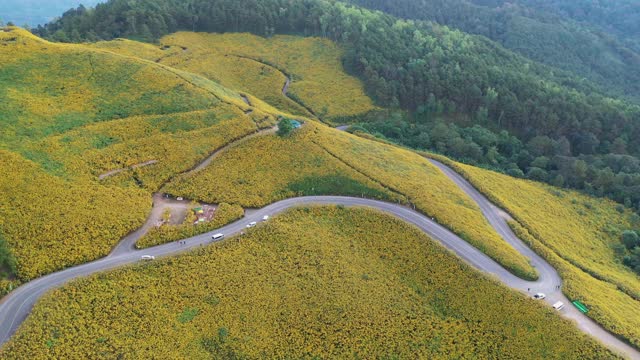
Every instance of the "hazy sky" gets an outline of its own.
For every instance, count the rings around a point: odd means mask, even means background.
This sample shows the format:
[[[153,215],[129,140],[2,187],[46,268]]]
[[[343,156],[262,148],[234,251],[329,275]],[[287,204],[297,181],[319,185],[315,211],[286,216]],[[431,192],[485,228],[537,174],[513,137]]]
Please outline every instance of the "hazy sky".
[[[10,21],[20,26],[27,24],[30,26],[34,26],[48,22],[54,18],[59,16],[68,9],[76,7],[81,4],[88,7],[107,0],[0,0],[0,19],[5,23]]]

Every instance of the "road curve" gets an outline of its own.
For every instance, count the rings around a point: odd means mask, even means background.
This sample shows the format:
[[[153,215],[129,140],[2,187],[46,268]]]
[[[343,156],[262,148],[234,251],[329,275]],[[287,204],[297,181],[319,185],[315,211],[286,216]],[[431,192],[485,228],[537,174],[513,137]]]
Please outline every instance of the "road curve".
[[[368,199],[334,196],[318,196],[292,198],[280,201],[253,212],[244,218],[214,231],[186,239],[186,245],[181,245],[174,242],[137,251],[131,242],[128,248],[118,247],[117,253],[101,259],[44,276],[23,285],[5,297],[0,306],[0,344],[4,344],[28,315],[33,306],[42,294],[75,278],[89,275],[98,272],[138,262],[141,255],[151,255],[160,257],[177,254],[212,242],[211,234],[221,232],[228,236],[236,234],[245,229],[245,225],[252,221],[260,221],[264,215],[272,216],[291,208],[306,205],[328,205],[361,206],[374,208],[390,214],[415,225],[453,251],[470,264],[483,271],[494,275],[503,282],[518,288],[536,285],[516,277],[487,256],[453,233],[422,214],[401,205]]]
[[[237,234],[244,229],[246,224],[252,221],[260,221],[264,215],[272,216],[291,208],[306,205],[336,205],[368,207],[382,211],[414,225],[452,251],[475,268],[488,274],[510,287],[526,292],[529,287],[532,292],[545,292],[548,296],[547,301],[551,303],[559,300],[569,304],[568,300],[555,288],[560,282],[559,276],[551,266],[526,247],[510,230],[495,208],[480,193],[474,194],[474,189],[462,178],[446,172],[448,168],[444,167],[445,172],[476,200],[498,232],[515,247],[531,258],[532,265],[540,272],[540,279],[534,282],[526,281],[515,276],[486,255],[444,227],[424,215],[405,206],[374,200],[336,196],[321,196],[292,198],[280,201],[250,213],[245,218],[214,231],[186,239],[185,246],[174,242],[142,250],[136,250],[131,242],[124,246],[118,246],[116,251],[107,257],[44,276],[21,286],[5,297],[0,304],[0,345],[6,343],[19,326],[24,321],[39,298],[46,292],[76,278],[138,262],[141,255],[151,255],[161,257],[178,254],[211,243],[211,234],[221,232],[228,236]],[[579,327],[613,349],[633,359],[640,359],[637,351],[605,331],[595,323],[572,307],[568,305],[563,311],[563,315],[577,321]]]
[[[513,233],[507,222],[502,215],[503,211],[492,203],[459,174],[449,167],[437,160],[427,159],[437,167],[470,197],[476,202],[491,225],[504,240],[529,259],[531,264],[535,267],[539,274],[539,278],[530,292],[544,292],[547,296],[546,301],[551,304],[561,301],[567,305],[561,311],[561,315],[574,321],[579,329],[597,339],[611,349],[631,359],[640,359],[640,352],[610,333],[593,320],[576,309],[560,290],[556,290],[556,286],[562,287],[562,280],[556,270],[545,260],[531,249]],[[515,287],[507,283],[511,288]]]

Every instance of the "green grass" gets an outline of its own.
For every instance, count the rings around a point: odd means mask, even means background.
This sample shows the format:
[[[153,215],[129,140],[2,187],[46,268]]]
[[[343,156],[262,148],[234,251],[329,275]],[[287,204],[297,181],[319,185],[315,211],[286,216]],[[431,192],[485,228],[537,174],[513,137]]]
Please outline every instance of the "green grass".
[[[14,255],[13,255],[9,246],[4,238],[0,232],[0,280],[15,276],[16,272],[16,261]]]
[[[199,314],[200,310],[197,308],[186,308],[178,317],[178,321],[183,324],[191,321]]]
[[[390,200],[388,194],[382,191],[367,186],[351,178],[337,174],[332,175],[320,176],[309,176],[289,184],[286,191],[295,193],[301,196],[307,196],[331,194],[347,196],[363,197],[387,200]]]

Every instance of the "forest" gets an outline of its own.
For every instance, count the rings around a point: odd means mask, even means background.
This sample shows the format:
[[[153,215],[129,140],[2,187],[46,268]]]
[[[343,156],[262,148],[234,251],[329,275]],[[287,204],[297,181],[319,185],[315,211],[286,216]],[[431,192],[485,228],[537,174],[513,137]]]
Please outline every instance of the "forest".
[[[472,34],[482,35],[498,43],[508,49],[535,61],[574,73],[577,77],[583,77],[595,83],[612,96],[625,97],[636,102],[640,101],[640,57],[637,47],[635,50],[611,33],[595,24],[578,22],[581,18],[574,19],[563,11],[553,9],[558,0],[538,1],[442,0],[349,0],[350,3],[382,11],[404,19],[424,20],[431,21]],[[587,1],[572,2],[571,13],[588,12],[590,7]],[[609,24],[618,24],[620,16],[610,16]],[[640,20],[640,16],[636,15],[636,19]],[[633,31],[629,26],[627,31]]]
[[[590,25],[607,32],[619,39],[622,43],[636,51],[640,51],[640,41],[638,37],[640,34],[640,10],[636,1],[632,0],[601,1],[581,0],[520,0],[516,1],[510,0],[509,3],[515,3],[531,7],[535,7],[548,13],[570,18],[581,23]],[[473,0],[476,4],[494,6],[501,6],[507,2],[504,0]]]

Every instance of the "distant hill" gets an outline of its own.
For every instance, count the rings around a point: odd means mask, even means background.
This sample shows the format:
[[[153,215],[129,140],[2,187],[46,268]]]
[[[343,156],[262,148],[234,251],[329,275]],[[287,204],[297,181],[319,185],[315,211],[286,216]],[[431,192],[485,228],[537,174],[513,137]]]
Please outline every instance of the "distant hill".
[[[613,6],[595,9],[595,5],[582,4],[578,5],[565,4],[560,0],[523,0],[517,1],[485,0],[351,0],[347,2],[388,13],[406,19],[433,21],[472,34],[485,36],[511,50],[535,61],[574,73],[578,77],[587,79],[597,84],[611,95],[640,101],[640,47],[637,43],[637,26],[630,24],[623,26],[622,22],[638,23],[639,16],[636,11],[629,11],[626,16],[617,16],[614,10],[625,8]],[[601,12],[601,18],[597,18],[588,12]],[[582,16],[577,10],[581,5],[583,10]]]
[[[43,25],[62,15],[66,11],[71,8],[75,8],[80,5],[88,6],[94,6],[103,1],[99,0],[5,0],[0,3],[0,20],[6,23],[11,22],[19,26],[28,25],[31,27],[39,25]]]
[[[565,18],[570,18],[578,22],[591,25],[618,38],[622,43],[636,51],[640,51],[640,7],[636,0],[599,1],[585,0],[520,0],[516,1],[494,0],[472,0],[479,5],[496,6],[501,6],[507,3],[515,3],[523,5],[550,13],[559,15]]]

